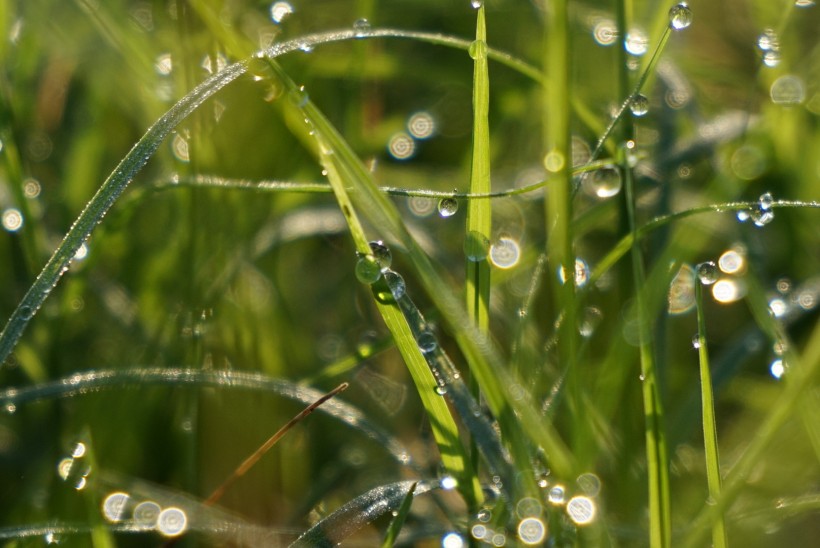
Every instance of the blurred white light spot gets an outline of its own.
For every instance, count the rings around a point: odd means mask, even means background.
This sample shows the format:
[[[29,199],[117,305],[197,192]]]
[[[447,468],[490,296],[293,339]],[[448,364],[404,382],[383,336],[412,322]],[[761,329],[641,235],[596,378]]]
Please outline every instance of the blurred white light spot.
[[[771,311],[774,316],[779,318],[786,314],[788,310],[788,305],[783,299],[779,298],[773,298],[769,303],[769,307]]]
[[[133,519],[136,524],[144,528],[153,529],[157,526],[157,521],[161,511],[161,507],[156,503],[152,501],[145,501],[140,503],[134,508],[133,515]]]
[[[745,260],[742,254],[737,249],[730,249],[723,253],[718,260],[718,265],[721,271],[728,274],[734,274],[742,272],[745,268]]]
[[[172,151],[175,157],[179,160],[183,162],[190,162],[189,149],[189,145],[187,140],[181,135],[177,133],[174,137],[172,141]]]
[[[476,539],[482,539],[486,537],[488,533],[488,528],[484,525],[480,524],[472,525],[471,531],[471,535]]]
[[[775,379],[780,380],[785,372],[785,365],[782,359],[778,358],[773,361],[770,365],[770,373]]]
[[[746,294],[745,285],[742,281],[734,279],[721,279],[712,286],[712,293],[715,300],[721,303],[727,304],[738,301],[740,299]]]
[[[10,232],[17,232],[23,225],[23,217],[20,211],[14,208],[9,208],[4,211],[2,215],[2,224],[4,229]]]
[[[609,19],[602,19],[594,26],[593,35],[596,43],[602,46],[610,46],[616,42],[618,35],[618,31],[615,22]]]
[[[426,139],[432,137],[435,131],[435,121],[431,114],[422,111],[414,114],[410,117],[407,124],[407,128],[410,134],[417,139]]]
[[[572,521],[579,525],[584,525],[592,522],[595,516],[595,504],[593,500],[584,496],[576,496],[569,500],[566,507],[568,515]]]
[[[30,178],[25,181],[23,186],[24,194],[27,198],[31,199],[36,198],[40,195],[41,191],[41,186],[39,182],[35,179]]]
[[[461,548],[465,546],[464,539],[458,533],[452,532],[443,536],[441,544],[442,548]]]
[[[692,266],[688,264],[683,264],[671,282],[668,294],[668,313],[675,315],[682,314],[692,309],[695,304],[695,281],[696,273]]]
[[[165,76],[170,74],[173,70],[173,66],[172,55],[169,53],[163,53],[156,58],[155,63],[155,68],[157,72],[161,75]]]
[[[442,489],[447,490],[451,490],[457,487],[457,481],[454,477],[450,476],[444,476],[440,481],[440,485]]]
[[[518,242],[509,237],[501,237],[490,247],[490,260],[497,268],[508,269],[513,267],[518,264],[520,257],[520,248]]]
[[[172,507],[161,511],[157,519],[156,525],[158,532],[165,536],[172,537],[182,534],[187,528],[187,517],[184,511],[178,508]]]
[[[102,509],[104,517],[109,521],[114,522],[118,522],[124,520],[130,498],[128,494],[123,492],[116,492],[108,495],[103,502]]]
[[[79,458],[83,457],[86,453],[87,449],[85,444],[79,441],[75,446],[72,452],[72,457]]]
[[[518,526],[518,536],[521,542],[525,545],[538,545],[543,541],[546,535],[547,528],[543,521],[534,517],[522,519]]]
[[[67,480],[71,472],[74,462],[73,458],[68,457],[61,460],[58,464],[57,469],[58,475],[62,480]]]
[[[411,158],[415,152],[415,140],[407,134],[403,132],[400,132],[393,135],[388,142],[388,151],[392,157],[398,160],[405,160]]]
[[[279,24],[288,16],[294,12],[294,10],[290,3],[283,1],[277,1],[271,5],[270,12],[271,18],[274,23]]]

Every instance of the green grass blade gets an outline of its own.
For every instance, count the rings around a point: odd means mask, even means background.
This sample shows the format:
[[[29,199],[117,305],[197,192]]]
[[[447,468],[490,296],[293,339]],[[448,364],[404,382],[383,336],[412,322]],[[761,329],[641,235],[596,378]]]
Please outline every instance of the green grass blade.
[[[392,548],[400,532],[409,513],[412,503],[417,483],[413,483],[408,490],[396,514],[391,521],[382,544],[382,548]]]
[[[700,368],[702,403],[702,415],[708,489],[710,500],[716,500],[720,497],[721,481],[715,411],[706,332],[706,325],[703,307],[703,293],[701,280],[696,280],[696,303],[698,330],[698,352]],[[715,548],[725,548],[728,544],[723,516],[721,515],[713,525],[712,543]]]

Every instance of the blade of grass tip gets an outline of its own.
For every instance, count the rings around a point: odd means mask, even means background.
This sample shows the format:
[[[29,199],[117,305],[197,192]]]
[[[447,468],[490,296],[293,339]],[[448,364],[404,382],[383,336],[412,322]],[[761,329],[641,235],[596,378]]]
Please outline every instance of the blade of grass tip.
[[[436,383],[425,361],[405,318],[390,304],[381,301],[374,291],[375,303],[407,366],[429,418],[445,469],[457,479],[459,488],[469,505],[476,504],[483,498],[480,485],[462,446],[455,421],[446,403],[434,393]],[[356,266],[357,276],[360,280],[371,285],[381,279],[383,266],[375,256],[347,190],[348,186],[355,189],[355,174],[338,159],[352,153],[319,110],[311,101],[303,89],[297,86],[275,62],[270,61],[273,72],[286,88],[291,99],[290,103],[309,126],[308,135],[317,147],[320,161],[325,170],[340,208],[346,220],[359,256]]]
[[[703,297],[702,282],[699,278],[696,282],[696,302],[698,333],[698,352],[700,368],[702,403],[702,414],[707,482],[710,501],[714,501],[719,498],[721,489],[721,481],[716,423],[709,357],[707,344],[705,316],[703,306]],[[715,548],[725,548],[728,544],[723,514],[713,523],[712,544]],[[697,268],[716,269],[714,263],[704,263]]]
[[[405,522],[413,501],[414,494],[418,483],[414,482],[408,490],[395,516],[391,521],[382,544],[382,548],[392,548]]]
[[[418,496],[436,488],[435,483],[427,482],[402,481],[376,487],[347,503],[306,531],[292,544],[290,548],[302,548],[333,547],[340,543],[347,537],[363,526],[389,511],[396,510],[403,502],[411,486],[416,485],[412,496]]]
[[[475,327],[482,333],[487,333],[489,329],[490,273],[488,258],[491,230],[491,203],[485,199],[468,200],[466,220],[466,236],[464,248],[467,259],[466,267],[465,295],[467,312]],[[475,41],[470,45],[469,54],[474,59],[473,93],[473,125],[470,193],[489,193],[491,189],[489,114],[489,76],[487,54],[485,9],[483,2],[477,11],[476,36]],[[470,391],[475,399],[479,399],[479,386],[476,378],[471,375],[469,381]],[[478,460],[478,451],[475,440],[471,440],[471,451],[473,467],[477,472]]]
[[[809,337],[802,355],[792,354],[791,358],[793,362],[783,380],[785,386],[777,401],[770,408],[769,414],[761,423],[760,427],[751,438],[749,445],[725,476],[721,493],[714,503],[705,506],[694,520],[685,537],[679,544],[685,548],[694,548],[703,546],[710,527],[726,512],[744,487],[748,486],[749,478],[755,468],[759,465],[761,456],[777,435],[781,434],[783,425],[792,418],[809,391],[816,387],[820,372],[820,323],[818,323]]]
[[[325,402],[329,400],[348,388],[348,383],[344,382],[309,405],[291,419],[284,425],[236,468],[229,477],[210,494],[203,504],[207,506],[215,504],[221,499],[227,489],[231,486],[260,460],[290,429],[303,420]]]

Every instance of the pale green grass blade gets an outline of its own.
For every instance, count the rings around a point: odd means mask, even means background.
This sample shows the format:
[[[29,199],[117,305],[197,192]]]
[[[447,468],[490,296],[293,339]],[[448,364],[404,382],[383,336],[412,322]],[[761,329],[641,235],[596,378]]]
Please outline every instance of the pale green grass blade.
[[[290,547],[297,548],[304,548],[330,547],[335,546],[360,528],[388,512],[399,509],[411,487],[415,486],[413,497],[426,493],[435,488],[432,484],[425,482],[403,481],[377,487],[355,498],[312,527],[300,536]]]
[[[696,280],[696,303],[698,330],[698,352],[700,367],[702,403],[702,415],[708,489],[710,500],[717,500],[720,495],[721,485],[720,464],[714,402],[706,330],[706,324],[703,306],[703,292],[701,280]],[[713,525],[712,543],[715,548],[726,547],[728,543],[723,516],[720,516]],[[705,267],[702,263],[698,268],[716,269],[715,263],[707,263]]]
[[[417,483],[413,483],[408,490],[396,514],[391,521],[384,539],[382,543],[382,548],[392,548],[405,522],[411,507]]]

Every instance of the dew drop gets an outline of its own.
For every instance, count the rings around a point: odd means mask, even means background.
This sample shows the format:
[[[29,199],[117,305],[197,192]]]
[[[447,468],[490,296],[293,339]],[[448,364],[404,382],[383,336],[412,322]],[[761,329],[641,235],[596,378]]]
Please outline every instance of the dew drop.
[[[583,287],[588,282],[590,273],[587,263],[582,258],[577,258],[574,265],[574,279],[576,287]],[[559,280],[563,285],[570,277],[563,267],[558,267],[558,276]]]
[[[458,208],[458,201],[454,198],[444,198],[439,201],[437,208],[440,216],[446,218],[453,216],[457,212]]]
[[[477,512],[476,518],[481,522],[485,523],[489,522],[492,517],[492,511],[488,508],[483,508]]]
[[[772,28],[766,28],[758,38],[757,43],[758,48],[762,51],[776,51],[780,48],[778,36]]]
[[[641,94],[636,94],[632,99],[630,103],[630,109],[633,115],[637,117],[641,117],[645,116],[648,112],[649,108],[649,101],[647,97]]]
[[[27,305],[19,306],[19,314],[20,318],[26,320],[31,319],[33,315],[33,311],[31,307]]]
[[[383,273],[384,278],[390,290],[394,300],[398,301],[406,294],[406,285],[403,277],[394,271],[387,269]]]
[[[438,385],[437,387],[436,385],[435,391],[437,395],[442,396],[446,395],[448,391],[447,387],[442,385]]]
[[[695,349],[700,349],[701,347],[701,340],[699,334],[695,334],[692,338],[692,347]]]
[[[437,341],[434,334],[427,330],[420,332],[417,338],[417,343],[422,353],[429,353],[433,352],[437,349],[438,345]]]
[[[372,254],[383,270],[390,267],[392,263],[392,254],[389,248],[385,245],[382,240],[368,242]]]
[[[613,166],[609,166],[597,170],[583,177],[582,183],[582,187],[588,195],[599,198],[609,198],[615,196],[621,191],[622,185],[622,178],[619,170]]]
[[[771,210],[756,209],[751,211],[750,216],[752,220],[757,227],[762,227],[770,223],[774,218],[774,212]]]
[[[718,280],[719,274],[719,270],[716,264],[712,261],[709,261],[698,264],[697,268],[697,274],[698,278],[703,285],[709,285],[713,284]]]
[[[362,38],[368,35],[371,30],[371,26],[369,21],[365,18],[360,18],[355,21],[353,25],[354,36],[357,38]]]
[[[472,262],[478,262],[483,261],[488,257],[490,245],[489,240],[484,234],[477,231],[470,231],[467,235],[463,246],[465,254],[468,260]]]
[[[483,40],[475,40],[469,45],[468,52],[471,58],[475,60],[478,60],[486,58],[487,52],[487,43]]]
[[[471,0],[470,3],[472,8],[475,9],[480,9],[483,5],[483,0]]]
[[[768,192],[766,192],[759,197],[759,208],[762,210],[770,210],[774,204],[774,200],[772,194]]]
[[[381,267],[377,259],[371,254],[359,256],[355,268],[355,274],[358,280],[361,282],[369,285],[375,283],[381,276]]]
[[[779,65],[781,60],[781,55],[779,50],[770,50],[768,51],[764,51],[762,57],[762,61],[764,65],[770,68],[773,68]]]
[[[690,26],[693,20],[693,14],[687,3],[681,2],[674,6],[669,11],[669,25],[672,30],[682,30]]]
[[[457,487],[458,483],[456,479],[452,476],[446,475],[440,479],[439,484],[442,489],[447,490],[451,490]]]
[[[780,380],[783,376],[786,370],[785,364],[781,358],[777,358],[770,363],[769,369],[770,373],[775,379]]]
[[[565,492],[563,486],[558,485],[551,488],[548,493],[548,499],[550,503],[559,505],[564,503]]]
[[[288,92],[288,99],[291,103],[293,105],[299,108],[302,108],[306,106],[309,100],[309,95],[305,90],[305,86],[301,86],[297,89],[295,89]]]

